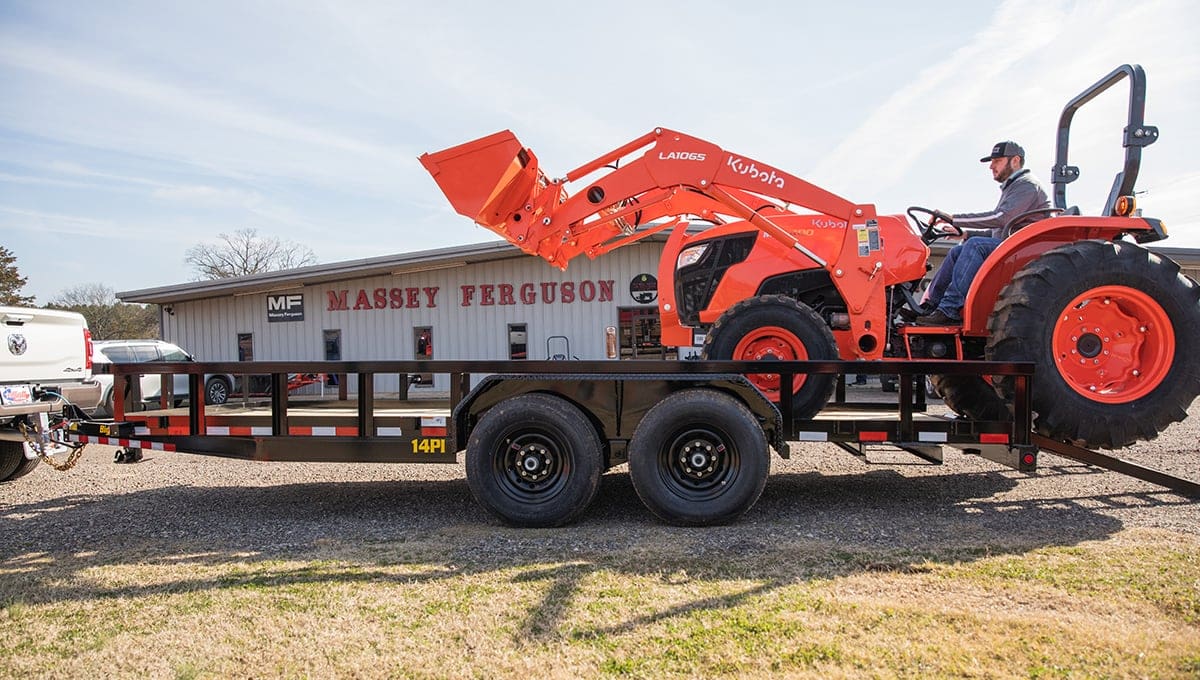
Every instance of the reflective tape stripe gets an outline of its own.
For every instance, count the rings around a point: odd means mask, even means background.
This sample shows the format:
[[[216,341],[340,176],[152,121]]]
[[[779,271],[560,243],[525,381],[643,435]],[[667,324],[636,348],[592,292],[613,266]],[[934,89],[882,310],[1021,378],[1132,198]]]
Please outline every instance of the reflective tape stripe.
[[[985,433],[980,435],[980,443],[1005,444],[1009,442],[1009,435],[1005,434],[989,434]]]
[[[377,436],[402,436],[402,428],[398,427],[378,427],[376,431]]]
[[[68,437],[71,441],[79,443],[93,443],[128,448],[147,449],[172,452],[176,451],[176,445],[154,442],[97,436],[70,434]]]
[[[859,433],[859,441],[866,442],[870,441],[879,442],[887,441],[887,432],[864,431]]]
[[[948,435],[944,432],[927,432],[923,431],[918,433],[917,440],[924,442],[937,442],[944,443],[948,441]]]
[[[828,441],[828,433],[824,432],[810,431],[798,432],[796,441],[808,441],[821,442]]]

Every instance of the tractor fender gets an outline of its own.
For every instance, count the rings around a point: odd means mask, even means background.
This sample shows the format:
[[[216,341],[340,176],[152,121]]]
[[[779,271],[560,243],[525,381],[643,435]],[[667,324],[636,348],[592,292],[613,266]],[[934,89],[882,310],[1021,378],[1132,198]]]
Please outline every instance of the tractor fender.
[[[1027,264],[1051,249],[1073,242],[1092,239],[1112,240],[1126,233],[1136,234],[1161,231],[1161,224],[1156,220],[1137,217],[1068,216],[1046,218],[1019,230],[1004,241],[986,259],[975,276],[963,308],[963,334],[970,336],[987,336],[988,319],[1004,286],[1010,282],[1015,274]]]

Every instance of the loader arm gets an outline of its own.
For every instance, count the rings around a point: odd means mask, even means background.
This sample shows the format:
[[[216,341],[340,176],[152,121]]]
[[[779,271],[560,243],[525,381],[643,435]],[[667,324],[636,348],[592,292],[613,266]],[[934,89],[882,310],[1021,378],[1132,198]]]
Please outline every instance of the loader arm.
[[[638,229],[659,219],[692,216],[719,223],[730,216],[747,221],[822,267],[829,265],[771,219],[772,213],[789,212],[794,205],[854,224],[863,224],[876,216],[872,205],[858,205],[775,167],[741,155],[730,153],[707,141],[663,128],[658,128],[568,173],[561,179],[550,179],[538,168],[537,157],[507,130],[419,158],[458,212],[507,239],[527,253],[537,255],[563,270],[578,254],[597,255],[670,227],[670,223],[649,229]],[[571,196],[567,185],[592,178]],[[611,171],[590,178],[606,168]]]

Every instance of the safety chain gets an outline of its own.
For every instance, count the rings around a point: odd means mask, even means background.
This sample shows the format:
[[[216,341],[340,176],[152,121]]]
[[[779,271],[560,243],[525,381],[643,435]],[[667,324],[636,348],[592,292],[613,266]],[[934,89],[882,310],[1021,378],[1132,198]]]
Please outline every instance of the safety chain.
[[[87,444],[81,444],[76,447],[72,447],[72,450],[64,463],[56,463],[51,456],[45,453],[43,445],[35,437],[31,436],[29,430],[24,422],[19,422],[18,426],[26,442],[35,453],[46,463],[58,471],[67,471],[74,467],[79,461]]]

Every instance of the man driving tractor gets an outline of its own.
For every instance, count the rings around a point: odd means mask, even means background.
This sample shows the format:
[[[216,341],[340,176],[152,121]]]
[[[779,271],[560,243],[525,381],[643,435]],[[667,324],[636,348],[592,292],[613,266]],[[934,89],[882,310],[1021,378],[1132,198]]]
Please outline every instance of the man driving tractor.
[[[1001,196],[995,209],[987,212],[950,214],[934,210],[933,221],[949,224],[953,229],[948,235],[965,239],[962,243],[952,248],[934,276],[922,302],[923,309],[908,313],[908,318],[923,326],[954,326],[962,324],[962,309],[973,278],[985,259],[1006,238],[1019,229],[1046,216],[1036,211],[1049,209],[1050,203],[1045,190],[1025,166],[1025,152],[1020,145],[1012,141],[1001,141],[980,162],[989,163],[993,179],[1001,184]]]

